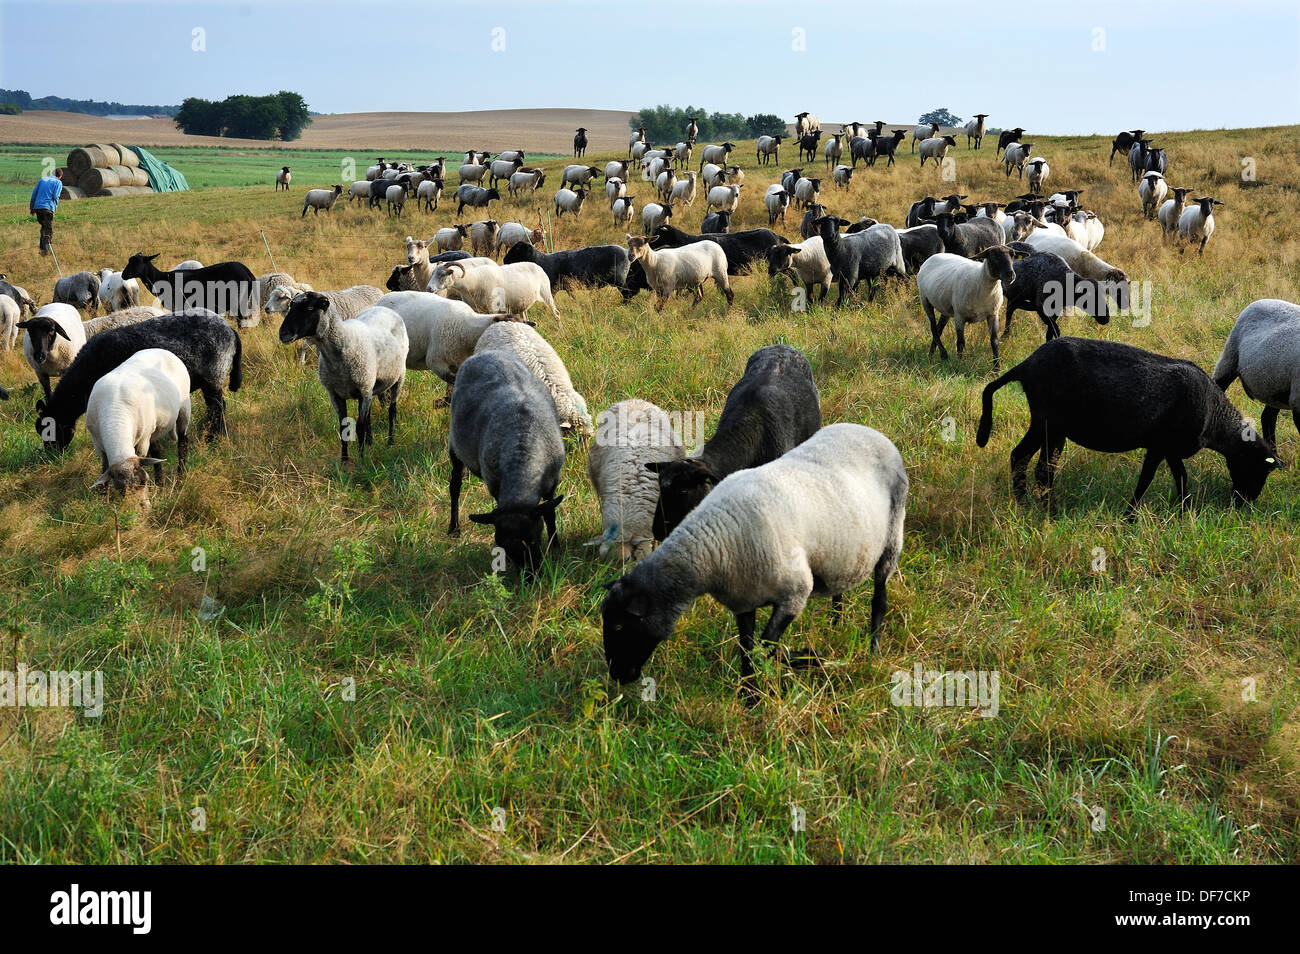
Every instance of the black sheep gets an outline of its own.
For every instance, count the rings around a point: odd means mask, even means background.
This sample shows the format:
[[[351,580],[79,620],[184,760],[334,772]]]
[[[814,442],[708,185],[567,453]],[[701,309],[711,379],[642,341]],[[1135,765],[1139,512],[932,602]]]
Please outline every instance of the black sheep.
[[[1074,272],[1065,260],[1055,253],[1033,251],[1032,246],[1014,242],[1010,247],[1017,252],[1029,252],[1028,256],[1014,262],[1015,280],[1004,287],[1007,333],[1010,328],[1012,315],[1018,308],[1035,312],[1044,323],[1048,341],[1061,336],[1058,320],[1067,307],[1075,307],[1092,316],[1100,326],[1110,321],[1106,292],[1111,283],[1087,279]]]
[[[223,389],[228,379],[231,392],[239,390],[242,382],[242,348],[239,335],[214,312],[204,309],[196,309],[161,316],[132,325],[105,331],[90,338],[78,353],[48,400],[37,401],[36,430],[48,447],[65,448],[72,440],[78,418],[85,413],[91,390],[98,380],[137,352],[145,349],[160,348],[170,351],[181,360],[190,376],[192,389],[202,391],[208,411],[205,427],[208,437],[225,432]]]
[[[1174,500],[1185,506],[1189,498],[1184,461],[1206,446],[1224,455],[1232,480],[1234,505],[1257,499],[1269,474],[1279,466],[1273,447],[1245,423],[1240,413],[1202,369],[1191,362],[1156,354],[1125,344],[1061,336],[1041,346],[1030,356],[984,388],[976,444],[985,447],[992,428],[992,394],[1011,381],[1021,382],[1030,407],[1030,423],[1027,433],[1010,454],[1013,493],[1020,501],[1026,497],[1028,459],[1039,453],[1034,477],[1045,490],[1049,506],[1057,461],[1067,439],[1093,450],[1115,453],[1144,448],[1147,452],[1128,512],[1132,516],[1162,461],[1167,463],[1175,481]]]
[[[605,245],[546,253],[537,249],[530,242],[522,241],[514,244],[502,259],[504,264],[531,262],[541,267],[550,281],[553,291],[575,284],[590,287],[610,287],[625,289],[630,265],[627,249],[618,245]]]
[[[890,136],[877,136],[873,139],[874,147],[871,156],[867,159],[868,165],[874,166],[876,159],[882,156],[888,156],[887,167],[895,164],[895,155],[898,146],[907,134],[907,130],[897,130]]]
[[[722,247],[727,259],[729,275],[738,275],[748,271],[757,262],[765,261],[767,249],[777,244],[787,243],[784,238],[770,229],[760,228],[725,234],[692,235],[664,223],[656,229],[650,243],[652,249],[675,248],[701,241],[713,241]]]
[[[646,465],[659,474],[660,494],[653,524],[655,540],[663,540],[717,483],[733,472],[768,463],[804,441],[821,428],[820,400],[807,357],[789,345],[772,345],[760,349],[749,356],[743,376],[728,394],[715,434],[694,458]]]
[[[946,250],[943,241],[940,237],[937,226],[930,224],[923,224],[898,231],[904,260],[909,274],[915,274],[927,259]]]
[[[997,147],[995,151],[995,158],[1003,152],[1009,144],[1019,142],[1025,131],[1025,127],[1017,127],[1004,130],[1000,133]]]
[[[702,223],[701,234],[727,234],[730,225],[731,211],[719,210],[706,215]]]
[[[1122,131],[1113,140],[1109,163],[1107,164],[1113,164],[1114,157],[1117,152],[1121,152],[1126,156],[1134,143],[1140,140],[1145,133],[1145,130],[1138,129],[1130,131]]]
[[[207,309],[219,315],[229,315],[241,319],[256,318],[261,307],[257,280],[249,268],[241,262],[231,261],[194,269],[177,269],[164,273],[153,264],[158,254],[147,256],[142,253],[133,254],[121,273],[122,280],[139,279],[160,301],[160,306],[175,312]]]
[[[403,276],[408,274],[415,265],[396,265],[393,269],[384,286],[390,291],[413,290],[425,291],[423,288],[414,288],[403,284]],[[429,257],[430,264],[436,264],[442,262],[451,262],[471,257],[470,253],[460,250],[454,250],[441,253]]]

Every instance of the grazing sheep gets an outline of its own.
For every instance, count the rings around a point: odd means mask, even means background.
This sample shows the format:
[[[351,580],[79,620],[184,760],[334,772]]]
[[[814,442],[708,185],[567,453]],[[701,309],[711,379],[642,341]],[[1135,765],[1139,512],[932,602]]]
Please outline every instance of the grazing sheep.
[[[1264,404],[1261,420],[1263,437],[1269,445],[1276,446],[1276,425],[1279,411],[1289,409],[1296,426],[1300,431],[1300,306],[1281,299],[1261,299],[1250,304],[1239,315],[1215,366],[1212,378],[1223,392],[1239,377],[1247,396]]]
[[[181,359],[190,378],[190,389],[202,391],[207,409],[205,428],[208,438],[226,433],[223,390],[229,378],[229,390],[238,392],[242,383],[242,346],[239,334],[214,312],[196,308],[97,333],[84,344],[49,398],[36,403],[36,430],[48,449],[64,449],[73,439],[77,419],[85,412],[93,384],[136,352],[149,348],[164,348]]]
[[[499,192],[494,188],[486,189],[471,185],[462,185],[457,190],[456,196],[458,205],[457,212],[457,218],[461,217],[466,206],[473,208],[487,208],[490,202],[501,198]]]
[[[167,314],[164,309],[151,306],[133,306],[128,308],[114,311],[102,316],[84,321],[83,326],[87,340],[100,333],[117,328],[135,324]]]
[[[497,235],[500,227],[498,221],[490,219],[472,223],[469,228],[469,234],[472,255],[489,257],[495,252]],[[427,255],[427,243],[419,243],[426,249],[425,254]]]
[[[1198,254],[1202,254],[1206,243],[1214,232],[1215,226],[1212,207],[1226,204],[1211,197],[1193,199],[1194,204],[1184,209],[1179,217],[1178,224],[1178,236],[1184,243],[1189,242],[1196,243],[1199,239]],[[1180,255],[1183,249],[1181,245],[1179,249]]]
[[[981,252],[972,259],[946,252],[930,257],[917,272],[917,287],[921,302],[932,332],[931,355],[938,349],[943,360],[947,360],[948,354],[941,340],[942,332],[951,317],[955,330],[958,356],[963,353],[965,345],[964,325],[983,322],[988,326],[995,370],[999,367],[998,321],[1003,299],[1003,282],[1010,284],[1015,278],[1011,252],[1006,246],[996,245]]]
[[[976,443],[985,447],[992,429],[992,398],[998,389],[1015,380],[1022,385],[1030,408],[1030,426],[1011,454],[1012,489],[1018,501],[1026,498],[1026,473],[1030,457],[1040,454],[1034,475],[1052,507],[1052,487],[1060,453],[1068,439],[1097,452],[1120,453],[1141,448],[1147,451],[1128,513],[1133,515],[1162,460],[1167,463],[1175,482],[1174,500],[1185,507],[1190,499],[1184,462],[1206,446],[1225,456],[1232,482],[1234,506],[1258,497],[1270,472],[1280,466],[1272,445],[1255,434],[1219,387],[1195,364],[1118,343],[1062,336],[1044,344],[1024,361],[985,386]]]
[[[839,308],[862,280],[868,282],[868,302],[874,300],[875,280],[891,275],[906,276],[906,267],[898,234],[893,227],[883,223],[871,226],[864,231],[841,236],[838,231],[839,226],[851,224],[828,214],[817,221],[818,228],[838,291],[834,308]]]
[[[667,222],[673,215],[673,206],[670,202],[665,204],[647,203],[642,207],[642,221],[644,233],[648,236],[656,229]]]
[[[930,224],[923,224],[918,226],[897,230],[904,261],[908,274],[914,274],[927,259],[946,250],[943,241],[940,237],[937,226]]]
[[[928,124],[918,125],[914,128],[911,134],[911,151],[915,154],[918,143],[923,143],[931,139],[939,138],[941,123],[933,122]]]
[[[83,271],[57,279],[55,284],[52,299],[52,303],[62,303],[85,311],[92,317],[98,312],[99,304],[100,278],[89,271]]]
[[[908,479],[898,448],[882,434],[861,424],[841,423],[829,425],[777,460],[726,478],[661,546],[613,584],[602,605],[604,650],[611,677],[623,683],[637,680],[656,645],[671,637],[676,622],[700,595],[710,594],[735,615],[741,652],[742,687],[750,686],[757,608],[772,605],[772,613],[760,637],[765,645],[773,648],[813,595],[829,595],[833,621],[841,618],[843,594],[872,576],[871,650],[879,649],[879,631],[887,611],[887,583],[897,568],[903,541]]]
[[[1124,271],[1105,262],[1085,248],[1079,243],[1065,236],[1052,235],[1036,229],[1022,240],[1037,251],[1052,252],[1061,256],[1075,272],[1089,279],[1114,282],[1123,286],[1122,301],[1127,303],[1127,288],[1128,278]]]
[[[563,289],[572,294],[572,286],[624,288],[630,263],[626,249],[617,245],[606,245],[544,253],[528,243],[521,243],[511,247],[505,256],[504,263],[532,262],[541,268],[550,282],[553,291]]]
[[[889,137],[876,136],[873,140],[873,148],[869,156],[865,156],[869,165],[873,166],[879,157],[884,156],[888,158],[887,167],[894,165],[897,148],[906,134],[907,130],[897,130]]]
[[[579,217],[583,203],[590,191],[581,187],[574,191],[562,188],[555,193],[554,201],[557,218],[562,217],[566,212],[574,214],[575,218]]]
[[[95,382],[87,402],[86,423],[94,447],[105,469],[90,489],[111,486],[122,491],[147,486],[147,466],[154,466],[154,482],[161,483],[160,441],[165,438],[175,440],[178,448],[178,476],[184,477],[191,415],[190,378],[183,362],[168,350],[155,348],[138,351]]]
[[[425,212],[432,212],[437,210],[443,190],[443,180],[432,178],[420,182],[416,190],[417,205],[423,207]]]
[[[368,202],[371,191],[371,180],[356,180],[350,186],[348,192],[348,200],[349,204],[355,200],[364,200]]]
[[[121,273],[108,268],[100,269],[99,276],[98,298],[106,313],[112,312],[139,305],[140,286],[137,280],[133,279],[123,281]]]
[[[648,239],[627,234],[629,257],[642,265],[649,285],[656,294],[656,310],[661,311],[671,295],[680,290],[691,289],[694,295],[692,307],[703,300],[703,284],[711,278],[726,298],[729,307],[735,299],[727,278],[727,257],[720,245],[709,241],[694,243],[682,248],[652,249]]]
[[[655,539],[664,541],[713,487],[733,472],[769,463],[806,440],[821,427],[820,401],[809,362],[800,351],[787,345],[773,345],[758,349],[748,358],[742,378],[729,391],[715,433],[696,456],[677,462],[650,466],[659,475],[660,499],[653,526]]]
[[[980,149],[985,132],[985,120],[989,114],[978,113],[970,120],[965,125],[964,130],[968,138],[968,151],[972,146],[972,140],[974,149]]]
[[[724,211],[733,212],[738,208],[740,192],[744,185],[713,186],[707,194],[707,210],[719,209]]]
[[[1043,192],[1043,187],[1049,176],[1050,167],[1046,159],[1039,157],[1033,157],[1026,162],[1025,167],[1028,178],[1030,191],[1037,194]]]
[[[1061,256],[1048,252],[1034,252],[1013,262],[1015,277],[1004,289],[1007,334],[1011,326],[1012,315],[1018,308],[1035,312],[1045,325],[1047,341],[1061,336],[1059,319],[1069,307],[1076,308],[1093,317],[1097,324],[1104,325],[1109,322],[1107,295],[1109,288],[1106,283],[1085,278],[1076,274]]]
[[[697,185],[698,173],[692,170],[686,173],[686,178],[677,180],[673,187],[672,193],[670,197],[669,204],[681,203],[688,207],[692,207],[697,195]]]
[[[723,210],[710,213],[704,218],[701,227],[701,234],[723,234],[728,233],[732,212]]]
[[[834,183],[837,187],[844,188],[848,188],[851,183],[853,172],[853,168],[849,166],[839,165],[833,170],[832,177]]]
[[[545,241],[545,233],[540,227],[531,229],[518,222],[510,222],[501,225],[497,233],[497,252],[503,251],[507,252],[516,244],[522,242],[539,247],[544,247]]]
[[[943,212],[934,216],[932,222],[937,226],[938,234],[946,251],[968,258],[974,258],[985,249],[1004,244],[1005,239],[1003,228],[990,218],[984,217],[971,218],[964,222],[956,222],[953,213]]]
[[[784,225],[786,212],[790,201],[790,196],[783,187],[778,184],[774,184],[768,187],[764,197],[764,203],[768,213],[769,225],[774,225],[779,217]]]
[[[779,135],[773,136],[766,135],[758,137],[756,144],[756,154],[757,162],[761,165],[770,164],[774,158],[779,162],[779,150],[783,137]]]
[[[291,182],[290,166],[285,166],[276,174],[275,181],[275,191],[279,191],[282,186],[287,193]]]
[[[21,309],[26,308],[30,314],[35,315],[38,306],[24,288],[12,284],[6,280],[4,275],[0,275],[0,296],[8,297]]]
[[[926,159],[932,159],[937,167],[947,155],[948,149],[956,145],[955,136],[944,136],[935,138],[926,139],[920,143],[919,153],[920,157],[920,164],[923,169]]]
[[[66,303],[52,303],[44,306],[33,317],[17,323],[17,327],[25,330],[23,349],[27,361],[35,373],[48,401],[52,393],[50,378],[64,375],[86,341],[85,330],[80,316],[75,307]]]
[[[1161,205],[1157,217],[1162,229],[1162,237],[1165,241],[1169,241],[1177,237],[1180,218],[1185,205],[1186,197],[1191,194],[1194,190],[1187,188],[1176,188],[1172,190],[1173,198],[1168,199]]]
[[[805,208],[814,204],[820,203],[820,192],[821,178],[800,178],[794,185],[793,195],[796,203]]]
[[[602,173],[598,167],[578,165],[567,165],[563,171],[561,178],[561,189],[568,186],[577,187],[585,187],[590,185],[592,179]]]
[[[515,354],[547,388],[555,404],[561,430],[571,431],[585,438],[594,433],[592,421],[584,398],[574,387],[566,367],[552,346],[530,325],[520,322],[499,322],[484,330],[475,347],[475,353],[493,350],[504,350]]]
[[[821,284],[821,291],[818,301],[825,301],[833,277],[831,267],[826,254],[823,241],[819,235],[794,245],[782,243],[767,250],[770,278],[784,273],[794,281],[802,281],[809,300],[813,298],[814,285]]]
[[[463,186],[467,184],[478,184],[489,173],[489,168],[486,164],[472,163],[465,163],[460,166],[458,170],[459,179],[458,186]]]
[[[314,215],[318,215],[320,210],[332,211],[333,206],[342,192],[342,185],[335,185],[328,189],[312,189],[305,192],[303,209],[300,217],[305,217],[306,212],[309,208],[313,211]]]
[[[338,420],[342,462],[348,461],[351,430],[346,424],[348,399],[357,399],[358,405],[355,432],[359,455],[364,456],[366,444],[372,444],[371,407],[373,398],[388,403],[389,445],[394,443],[398,399],[405,375],[408,346],[406,327],[400,315],[390,308],[375,306],[366,309],[354,318],[346,320],[334,314],[328,296],[309,291],[294,298],[278,332],[279,341],[286,344],[305,339],[315,344],[319,355],[318,376],[329,396]]]
[[[715,145],[705,145],[701,151],[701,168],[706,163],[725,165],[729,158],[731,151],[735,148],[735,144],[728,141]]]
[[[645,465],[683,460],[684,449],[667,413],[652,403],[637,398],[615,403],[596,417],[596,438],[588,452],[587,473],[601,503],[603,533],[586,542],[588,546],[599,546],[599,556],[604,558],[612,549],[620,562],[636,561],[648,555],[654,546],[653,521],[659,498],[659,480]]]
[[[16,344],[19,334],[18,322],[20,322],[22,311],[10,296],[0,296],[0,349],[11,351]]]
[[[531,262],[519,262],[500,266],[490,260],[471,268],[469,260],[437,264],[434,268],[427,290],[465,302],[480,313],[507,312],[523,316],[534,303],[542,303],[557,320],[560,316],[553,298],[551,285],[544,269]]]
[[[535,192],[543,187],[546,177],[542,170],[538,169],[519,170],[510,176],[508,180],[508,193],[513,197],[523,192]]]
[[[464,240],[468,235],[468,225],[457,225],[440,229],[434,234],[434,240],[439,252],[462,250]]]
[[[564,496],[556,496],[566,454],[554,403],[545,387],[514,352],[494,350],[474,354],[461,367],[452,401],[448,448],[451,467],[449,486],[450,510],[449,535],[459,535],[459,499],[465,468],[482,480],[498,505],[488,513],[470,515],[473,522],[493,525],[495,543],[528,579],[540,566],[545,547],[556,542],[555,511]],[[543,523],[548,534],[545,545],[542,539]]]

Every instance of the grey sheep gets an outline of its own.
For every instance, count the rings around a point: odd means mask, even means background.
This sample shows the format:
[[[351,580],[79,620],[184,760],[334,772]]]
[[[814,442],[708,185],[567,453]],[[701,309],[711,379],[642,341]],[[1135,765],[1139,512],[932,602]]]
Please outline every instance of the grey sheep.
[[[1300,305],[1280,299],[1262,299],[1251,303],[1240,313],[1217,362],[1212,376],[1215,383],[1225,392],[1234,379],[1240,378],[1246,395],[1264,405],[1261,419],[1263,435],[1268,443],[1275,446],[1276,426],[1279,411],[1289,409],[1296,426],[1300,431]]]
[[[98,276],[88,271],[82,271],[56,280],[52,301],[56,303],[64,303],[85,311],[92,317],[98,313],[99,303],[98,297],[100,286],[100,280]]]

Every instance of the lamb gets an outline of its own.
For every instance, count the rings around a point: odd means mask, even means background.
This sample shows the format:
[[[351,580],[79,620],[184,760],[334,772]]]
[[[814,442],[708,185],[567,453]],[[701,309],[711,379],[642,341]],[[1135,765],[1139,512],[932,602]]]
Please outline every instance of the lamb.
[[[342,192],[342,186],[337,184],[328,189],[312,189],[305,192],[303,209],[300,217],[305,217],[306,212],[309,208],[313,211],[314,215],[318,215],[320,210],[332,211],[333,206]]]
[[[809,206],[820,202],[820,192],[821,178],[800,178],[794,185],[793,195],[796,202],[806,208]]]
[[[821,284],[821,292],[818,301],[825,301],[832,279],[832,270],[826,254],[823,241],[819,235],[794,245],[782,243],[767,250],[770,278],[785,273],[794,281],[802,281],[810,301],[816,284]]]
[[[551,345],[529,324],[518,322],[499,322],[484,330],[475,347],[475,354],[492,350],[504,350],[515,354],[546,387],[554,402],[561,429],[575,433],[585,438],[595,433],[584,397],[574,388],[566,367]]]
[[[1225,456],[1230,474],[1234,507],[1258,497],[1269,474],[1280,465],[1272,445],[1259,437],[1205,372],[1191,362],[1160,355],[1125,344],[1064,336],[1045,343],[1026,359],[985,387],[976,441],[981,448],[987,445],[992,426],[993,393],[1013,380],[1021,383],[1030,407],[1030,429],[1010,454],[1012,489],[1018,501],[1026,499],[1026,473],[1030,457],[1040,454],[1034,474],[1053,512],[1052,486],[1060,453],[1068,439],[1092,450],[1114,453],[1143,448],[1147,452],[1127,514],[1132,517],[1162,460],[1168,464],[1175,483],[1174,500],[1185,507],[1190,499],[1184,462],[1206,446]]]
[[[621,226],[625,228],[630,228],[634,212],[634,202],[635,196],[615,199],[611,206],[612,219],[615,227]]]
[[[88,340],[95,335],[115,328],[124,327],[167,314],[164,309],[151,306],[135,306],[112,312],[102,316],[84,321],[83,328]]]
[[[449,485],[450,511],[449,535],[459,535],[459,499],[465,468],[482,480],[498,505],[488,513],[470,515],[473,522],[493,525],[495,545],[520,569],[525,580],[536,575],[546,546],[556,542],[555,510],[564,498],[556,495],[565,459],[564,444],[553,401],[545,387],[516,354],[507,350],[490,350],[474,354],[462,365],[452,402],[448,449],[451,466]],[[543,523],[547,532],[547,544],[542,541]]]
[[[701,167],[706,163],[713,163],[723,165],[727,163],[731,151],[735,148],[735,144],[728,141],[717,145],[705,145],[701,151]]]
[[[998,324],[1003,298],[1003,282],[1010,284],[1017,277],[1012,264],[1012,253],[1006,246],[998,245],[984,250],[971,259],[945,252],[929,258],[917,272],[917,287],[923,309],[929,321],[932,334],[930,354],[937,348],[943,360],[947,360],[948,354],[941,340],[942,332],[950,317],[954,325],[959,357],[965,349],[964,329],[966,324],[982,322],[988,325],[995,369],[999,366]]]
[[[1000,133],[998,145],[995,151],[995,160],[998,154],[1004,152],[1008,145],[1019,142],[1025,131],[1025,127],[1014,127],[1016,128],[1004,130]]]
[[[1093,317],[1098,325],[1110,323],[1107,299],[1108,288],[1105,283],[1084,278],[1073,272],[1063,258],[1051,252],[1034,252],[1013,262],[1015,277],[1004,289],[1006,328],[1009,333],[1013,313],[1019,308],[1035,312],[1045,325],[1047,341],[1062,336],[1058,321],[1067,308],[1074,307]]]
[[[416,196],[418,205],[423,207],[424,211],[428,212],[437,211],[443,188],[443,180],[432,178],[421,181],[417,187]]]
[[[89,271],[83,271],[57,279],[54,288],[52,302],[66,304],[85,311],[92,317],[98,312],[99,302],[100,278]]]
[[[1138,130],[1120,132],[1115,138],[1113,142],[1108,164],[1113,164],[1113,160],[1117,151],[1127,155],[1134,143],[1142,138],[1145,133],[1145,130],[1137,129]]]
[[[457,190],[456,196],[458,205],[457,212],[457,218],[461,217],[466,206],[473,208],[487,208],[490,202],[501,198],[499,192],[495,188],[485,189],[471,185],[462,185]]]
[[[458,170],[459,179],[458,186],[463,186],[467,184],[478,184],[488,174],[489,168],[486,164],[482,164],[473,162],[468,162],[461,165]]]
[[[90,488],[111,487],[124,491],[147,485],[146,466],[154,466],[154,482],[161,482],[160,440],[175,439],[178,447],[178,475],[184,477],[191,415],[190,378],[183,362],[168,350],[154,348],[140,350],[97,380],[91,390],[86,409],[86,423],[95,449],[101,458],[105,470]]]
[[[677,462],[653,465],[648,468],[659,474],[660,498],[653,525],[655,540],[665,540],[713,487],[734,472],[771,462],[808,439],[822,426],[819,397],[809,361],[800,351],[787,345],[773,345],[758,349],[748,358],[742,378],[729,391],[715,433],[696,456]]]
[[[23,312],[10,296],[0,296],[0,349],[11,351],[17,342],[20,330],[17,326]]]
[[[1033,157],[1024,165],[1028,176],[1030,192],[1041,193],[1050,173],[1050,167],[1047,161],[1041,157]]]
[[[36,403],[36,430],[48,449],[64,449],[73,439],[77,419],[85,412],[93,384],[136,352],[150,348],[164,348],[177,356],[184,364],[190,379],[190,390],[201,390],[208,410],[204,429],[209,439],[226,431],[223,389],[228,381],[231,392],[238,391],[242,383],[242,346],[239,334],[214,312],[196,308],[97,333],[85,343],[49,398]]]
[[[868,282],[868,301],[874,300],[875,280],[888,275],[906,276],[906,267],[898,234],[893,227],[882,223],[870,227],[864,231],[841,236],[837,228],[849,222],[827,215],[818,220],[818,227],[838,290],[835,308],[840,308],[862,279]]]
[[[588,453],[587,473],[601,503],[603,533],[587,541],[587,546],[599,546],[599,556],[605,558],[613,549],[620,562],[636,561],[648,555],[654,542],[653,521],[659,498],[658,477],[647,468],[647,464],[682,460],[684,456],[682,441],[673,428],[669,415],[656,405],[640,399],[630,399],[614,404],[596,418],[596,438]]]
[[[1160,207],[1157,217],[1162,229],[1162,237],[1165,241],[1169,241],[1177,237],[1179,220],[1185,205],[1186,197],[1191,194],[1194,190],[1187,188],[1176,188],[1172,190],[1173,198],[1167,199]]]
[[[727,278],[727,257],[720,245],[709,241],[693,243],[683,248],[653,250],[648,239],[627,234],[627,240],[630,258],[641,263],[648,282],[657,298],[656,310],[660,312],[671,295],[679,290],[690,289],[694,292],[693,306],[703,300],[703,285],[710,277],[726,298],[729,307],[735,299]]]
[[[393,185],[388,187],[385,193],[386,208],[387,214],[392,215],[395,209],[398,218],[400,218],[404,205],[407,193],[405,188],[400,185]]]
[[[275,179],[275,191],[279,191],[282,186],[287,193],[291,182],[290,166],[283,166],[279,172],[277,172]]]
[[[663,205],[656,203],[646,203],[642,209],[642,218],[643,230],[647,236],[659,227],[664,225],[673,214],[673,205],[669,203]]]
[[[790,196],[783,187],[778,184],[774,184],[768,187],[764,197],[764,203],[768,213],[769,225],[773,225],[779,218],[784,225],[786,212],[790,201]]]
[[[439,229],[434,236],[434,241],[440,252],[463,249],[463,241],[468,235],[468,226],[462,225]]]
[[[460,261],[435,265],[428,287],[429,292],[444,292],[446,297],[464,301],[480,313],[507,312],[522,315],[536,302],[548,307],[555,318],[560,317],[553,298],[551,285],[544,269],[531,262],[520,262],[499,266],[490,261],[475,267],[467,267],[468,262]]]
[[[347,463],[353,430],[347,423],[347,401],[354,398],[359,402],[355,430],[359,456],[364,456],[366,444],[372,444],[371,407],[373,398],[388,403],[388,442],[394,444],[398,400],[405,376],[408,345],[406,327],[400,315],[390,308],[375,306],[366,309],[353,319],[345,320],[333,313],[330,299],[323,294],[308,292],[293,299],[278,332],[279,340],[286,345],[299,340],[311,340],[319,353],[318,377],[328,394],[337,416],[340,434],[341,460]]]
[[[697,195],[697,183],[698,173],[694,171],[686,172],[686,178],[677,180],[673,188],[669,204],[681,203],[688,207],[692,207]]]
[[[760,605],[774,607],[760,639],[773,648],[813,595],[829,595],[833,621],[841,618],[844,593],[872,577],[871,651],[879,650],[879,632],[888,608],[887,583],[899,566],[909,481],[900,455],[890,439],[869,427],[840,422],[827,427],[779,459],[725,479],[662,545],[612,585],[602,605],[604,650],[611,677],[623,683],[637,680],[656,645],[670,637],[677,621],[700,594],[710,594],[735,614],[741,652],[742,689],[752,692],[755,615]]]
[[[985,120],[989,114],[978,113],[970,120],[965,125],[964,130],[968,138],[968,151],[972,146],[972,140],[974,144],[973,148],[980,149],[985,132]]]
[[[121,273],[108,268],[100,269],[98,294],[99,302],[107,313],[139,305],[140,286],[137,280],[133,279],[123,281]]]
[[[580,187],[589,186],[592,179],[600,174],[601,170],[595,166],[569,165],[564,168],[561,178],[561,188],[568,186]]]
[[[572,213],[575,217],[580,217],[580,212],[584,201],[589,193],[587,189],[579,188],[575,191],[562,188],[555,194],[554,201],[557,218],[562,216],[567,212]]]
[[[701,234],[723,234],[728,233],[732,212],[723,210],[710,213],[702,221]]]
[[[1215,384],[1224,392],[1238,376],[1248,397],[1264,404],[1261,419],[1263,438],[1271,446],[1276,446],[1276,427],[1279,411],[1289,409],[1300,431],[1300,306],[1281,299],[1261,299],[1250,304],[1239,315],[1229,335],[1212,375]]]
[[[22,347],[27,361],[35,373],[47,400],[51,397],[50,377],[63,376],[86,341],[86,336],[82,321],[75,307],[66,303],[52,303],[42,307],[34,317],[17,323],[16,327],[26,331]]]
[[[159,254],[148,256],[136,252],[121,272],[123,280],[142,278],[145,287],[159,299],[161,305],[174,311],[201,308],[242,319],[250,317],[256,310],[256,281],[250,269],[240,262],[230,261],[204,267],[182,269],[178,267],[169,272],[161,272],[154,263]]]
[[[759,137],[756,142],[756,159],[760,165],[769,164],[774,158],[779,162],[779,150],[783,137],[779,135],[775,136],[764,135]]]
[[[930,224],[923,224],[915,227],[897,230],[904,261],[908,274],[914,274],[927,259],[946,250],[943,241],[940,237],[937,226]]]
[[[729,185],[727,186],[717,186],[710,189],[707,195],[707,210],[717,209],[733,212],[738,208],[740,192],[742,185]]]
[[[625,286],[630,263],[626,249],[618,245],[606,245],[544,253],[529,244],[520,244],[511,248],[504,259],[505,264],[532,262],[544,270],[553,291],[563,288],[572,294],[572,286],[621,288]]]
[[[990,218],[984,217],[977,217],[958,223],[952,213],[943,212],[933,217],[933,221],[946,251],[972,259],[985,249],[1004,244],[1005,239],[1003,228]]]
[[[722,248],[727,261],[727,275],[739,275],[749,270],[754,263],[762,261],[765,257],[767,249],[784,241],[781,236],[769,229],[762,228],[727,234],[692,235],[668,225],[660,225],[655,231],[650,243],[652,249],[679,248],[693,243],[712,242]]]
[[[1215,226],[1212,207],[1226,204],[1211,197],[1193,199],[1194,204],[1183,210],[1178,220],[1178,237],[1184,242],[1195,242],[1199,240],[1198,254],[1202,254],[1206,243],[1213,233]],[[1180,245],[1180,255],[1183,250]]]
[[[926,139],[920,143],[920,163],[923,169],[926,159],[933,159],[937,167],[947,155],[948,149],[956,145],[955,137],[950,135],[941,137]]]
[[[1024,166],[1030,155],[1034,144],[1030,143],[1021,144],[1015,141],[1007,145],[1003,155],[1003,162],[1007,179],[1013,168],[1018,172],[1018,177],[1023,180]]]
[[[927,124],[917,125],[912,132],[911,145],[911,151],[915,154],[918,143],[923,143],[929,139],[938,138],[941,124],[936,122]]]
[[[541,169],[521,169],[510,176],[508,180],[508,193],[513,197],[523,192],[534,192],[540,190],[544,185],[546,176]]]
[[[848,188],[851,183],[853,172],[853,168],[849,166],[839,165],[833,170],[832,177],[833,181],[836,186],[842,188]]]
[[[586,127],[579,127],[576,132],[573,142],[574,152],[574,157],[580,157],[584,155],[588,144],[586,133],[588,131]]]
[[[496,220],[489,219],[470,224],[469,233],[472,255],[490,257],[493,253],[496,247],[497,234],[500,226]]]

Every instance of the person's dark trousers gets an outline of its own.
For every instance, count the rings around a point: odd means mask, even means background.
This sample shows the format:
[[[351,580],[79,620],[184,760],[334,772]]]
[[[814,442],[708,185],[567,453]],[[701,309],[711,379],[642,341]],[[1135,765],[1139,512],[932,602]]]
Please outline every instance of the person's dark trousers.
[[[39,247],[42,252],[48,251],[50,244],[52,240],[54,213],[48,210],[36,210],[35,214],[41,228]]]

